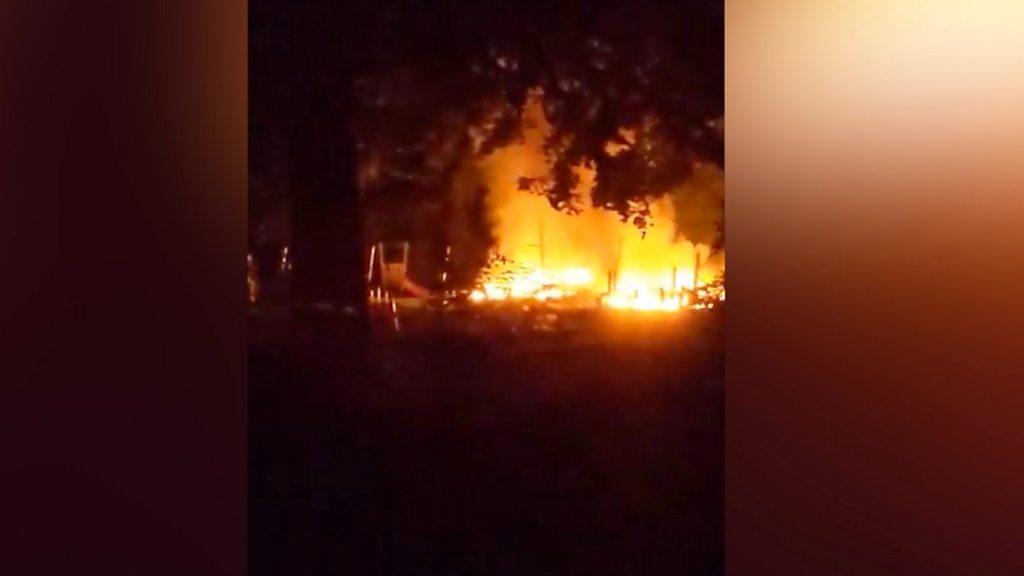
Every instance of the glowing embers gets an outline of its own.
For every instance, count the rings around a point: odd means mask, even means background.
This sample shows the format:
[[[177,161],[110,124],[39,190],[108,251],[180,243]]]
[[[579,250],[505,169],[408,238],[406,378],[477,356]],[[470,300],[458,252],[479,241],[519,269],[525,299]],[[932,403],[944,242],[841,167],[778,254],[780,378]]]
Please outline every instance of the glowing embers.
[[[494,256],[489,263],[482,275],[477,288],[470,293],[470,300],[474,302],[516,300],[531,299],[541,301],[561,300],[587,291],[594,281],[594,275],[587,268],[573,267],[557,269],[532,268],[500,256]]]
[[[484,273],[477,288],[470,293],[469,300],[475,303],[515,301],[554,302],[583,307],[599,306],[614,309],[662,312],[676,312],[690,306],[691,295],[682,282],[674,281],[671,274],[659,275],[625,274],[615,288],[610,289],[612,275],[606,275],[606,281],[598,280],[599,276],[586,267],[570,267],[554,269],[531,268],[502,257],[494,257]]]
[[[685,294],[666,294],[664,290],[636,290],[631,293],[617,292],[605,295],[601,301],[603,306],[608,308],[630,310],[657,312],[676,312],[686,308],[689,302],[689,296]]]
[[[531,269],[504,258],[495,257],[482,275],[478,285],[469,295],[469,300],[475,304],[511,302],[557,303],[562,306],[575,307],[599,307],[611,310],[627,310],[643,312],[672,313],[688,310],[704,310],[714,308],[716,304],[724,300],[724,289],[718,280],[708,284],[701,283],[693,290],[694,274],[689,269],[684,273],[676,268],[663,274],[645,273],[632,269],[619,275],[609,273],[604,276],[604,281],[598,280],[601,276],[586,268],[572,267],[561,269]]]

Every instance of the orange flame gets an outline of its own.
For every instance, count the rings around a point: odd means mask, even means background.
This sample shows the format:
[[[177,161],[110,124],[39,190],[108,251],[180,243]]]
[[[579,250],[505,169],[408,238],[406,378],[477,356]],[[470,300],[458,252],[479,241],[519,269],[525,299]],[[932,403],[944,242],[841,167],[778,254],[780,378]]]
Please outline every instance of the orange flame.
[[[713,280],[721,271],[720,257],[709,265],[710,247],[689,242],[677,234],[673,199],[668,195],[649,201],[651,216],[645,232],[610,211],[590,205],[596,170],[582,165],[574,169],[580,181],[574,192],[582,212],[571,215],[554,209],[545,197],[518,188],[519,179],[545,177],[550,169],[541,146],[550,129],[537,94],[526,103],[524,114],[527,127],[523,141],[498,150],[482,160],[480,167],[488,186],[488,208],[493,222],[496,244],[492,265],[483,273],[470,299],[475,302],[529,299],[544,301],[586,296],[611,308],[657,311],[676,311],[691,305],[690,291]],[[624,132],[625,141],[632,142],[631,133]]]

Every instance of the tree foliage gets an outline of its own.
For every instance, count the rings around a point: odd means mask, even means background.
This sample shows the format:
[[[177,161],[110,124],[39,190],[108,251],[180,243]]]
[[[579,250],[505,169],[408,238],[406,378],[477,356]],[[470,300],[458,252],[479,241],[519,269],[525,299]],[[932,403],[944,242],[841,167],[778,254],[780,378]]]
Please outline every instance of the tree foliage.
[[[351,88],[351,94],[331,94],[340,105],[350,107],[347,126],[325,126],[323,130],[349,131],[360,159],[360,188],[372,199],[418,206],[447,188],[466,154],[484,155],[523,136],[522,107],[532,89],[542,90],[545,114],[553,129],[546,146],[552,177],[523,184],[562,210],[573,210],[575,177],[571,168],[584,163],[597,168],[598,175],[591,201],[644,225],[645,198],[663,194],[686,179],[696,158],[723,165],[721,126],[723,99],[723,2],[695,0],[596,2],[509,0],[440,0],[436,1],[360,0],[338,3],[303,0],[253,0],[250,14],[254,80],[251,92],[252,177],[263,184],[251,200],[255,211],[265,196],[292,193],[289,175],[301,171],[296,165],[280,166],[280,158],[289,157],[292,164],[305,154],[287,154],[293,125],[306,122],[309,97],[296,93],[297,86],[314,90]],[[330,19],[335,40],[297,51],[303,32],[281,14],[294,12],[297,4],[310,5],[316,19]],[[296,69],[308,60],[333,60],[345,78],[296,83]],[[624,128],[636,135],[633,147],[612,156],[608,142],[624,143]]]
[[[522,137],[524,104],[532,89],[542,91],[545,114],[553,129],[545,148],[551,168],[550,179],[522,181],[524,187],[546,195],[555,208],[573,210],[576,178],[571,167],[586,164],[597,168],[598,175],[591,201],[644,225],[645,199],[664,194],[687,179],[695,159],[723,164],[720,119],[722,115],[722,5],[715,2],[677,2],[664,4],[640,1],[615,5],[441,2],[428,12],[412,12],[395,6],[382,10],[368,39],[377,47],[357,81],[360,109],[357,131],[367,189],[382,190],[399,182],[415,201],[418,191],[443,189],[466,152],[485,154]],[[624,143],[623,130],[631,130],[636,140],[628,149],[610,155],[608,142]]]

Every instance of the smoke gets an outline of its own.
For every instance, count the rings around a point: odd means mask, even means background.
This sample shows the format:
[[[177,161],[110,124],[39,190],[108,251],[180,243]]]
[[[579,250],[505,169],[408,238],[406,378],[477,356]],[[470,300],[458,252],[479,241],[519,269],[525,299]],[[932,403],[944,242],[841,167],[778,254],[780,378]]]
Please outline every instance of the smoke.
[[[684,184],[670,192],[675,215],[675,224],[680,235],[690,241],[720,249],[724,243],[724,172],[716,165],[709,163],[696,163],[690,177]]]
[[[470,152],[453,175],[448,205],[448,213],[446,234],[451,251],[449,270],[452,286],[470,286],[481,269],[486,265],[491,248],[495,241],[492,233],[493,223],[487,204],[488,191],[482,172]]]

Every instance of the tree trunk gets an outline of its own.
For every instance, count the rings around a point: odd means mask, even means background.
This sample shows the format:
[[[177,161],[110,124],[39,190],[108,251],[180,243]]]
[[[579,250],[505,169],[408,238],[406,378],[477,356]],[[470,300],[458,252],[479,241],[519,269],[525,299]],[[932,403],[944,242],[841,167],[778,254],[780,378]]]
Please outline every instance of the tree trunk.
[[[352,67],[342,40],[346,29],[344,15],[331,3],[307,2],[292,4],[288,16],[287,76],[283,79],[288,97],[281,104],[290,116],[291,179],[293,268],[292,275],[292,345],[306,353],[328,350],[331,355],[338,345],[355,350],[365,338],[366,289],[363,269],[361,211],[356,175],[356,155],[349,125],[353,114]]]

